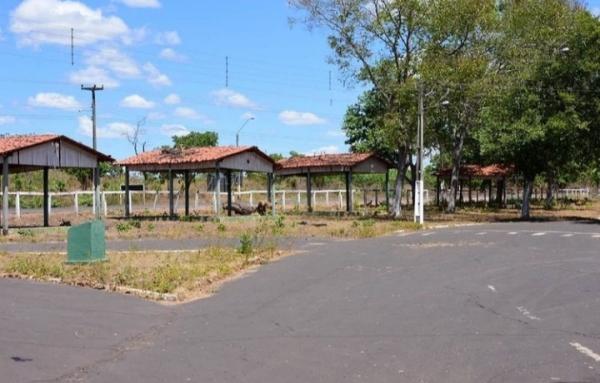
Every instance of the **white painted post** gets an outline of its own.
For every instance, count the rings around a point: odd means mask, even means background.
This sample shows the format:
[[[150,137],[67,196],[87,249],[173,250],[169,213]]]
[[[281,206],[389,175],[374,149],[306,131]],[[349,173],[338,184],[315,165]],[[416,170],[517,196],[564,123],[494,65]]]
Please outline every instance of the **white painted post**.
[[[153,204],[153,210],[156,210],[159,196],[159,191],[157,190],[155,194],[155,196]]]
[[[80,193],[76,192],[74,194],[74,210],[76,215],[79,215],[79,194]]]
[[[20,203],[20,192],[16,192],[15,201],[15,208],[16,216],[17,218],[21,218]]]
[[[297,194],[297,206],[299,207],[301,204],[301,195],[299,191]]]
[[[104,217],[106,218],[108,214],[107,213],[107,203],[106,196],[105,192],[102,192],[102,199],[103,207]]]
[[[317,207],[316,191],[313,191],[312,194],[313,209]]]
[[[286,207],[286,194],[285,190],[283,191],[282,192],[282,212],[285,211]]]
[[[94,195],[93,194],[92,203],[92,212],[95,216],[96,212],[96,199]]]
[[[48,217],[50,217],[52,212],[52,194],[50,193],[48,193]]]
[[[194,201],[194,209],[197,210],[198,210],[199,198],[199,191],[197,190],[195,194]]]
[[[250,206],[253,207],[254,207],[253,193],[254,192],[250,191],[249,202]]]
[[[216,190],[213,194],[213,212],[215,213],[219,212],[217,210],[217,197]]]
[[[343,200],[342,191],[339,191],[338,194],[339,209],[342,210],[344,208],[343,204]]]
[[[129,212],[132,213],[133,213],[133,209],[132,196],[133,193],[131,191],[127,194],[129,194],[128,198],[129,200]]]
[[[325,202],[327,209],[329,206],[329,191],[326,191],[325,194]]]

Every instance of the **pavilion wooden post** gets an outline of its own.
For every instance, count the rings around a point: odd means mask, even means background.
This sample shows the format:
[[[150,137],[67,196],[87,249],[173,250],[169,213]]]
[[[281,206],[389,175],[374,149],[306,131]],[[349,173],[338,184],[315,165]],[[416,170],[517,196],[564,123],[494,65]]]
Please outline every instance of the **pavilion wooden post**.
[[[473,177],[469,176],[468,183],[468,190],[469,188],[468,195],[468,199],[470,205],[472,202],[472,178]]]
[[[185,215],[187,218],[190,214],[189,193],[190,186],[190,183],[189,170],[185,170],[184,173],[184,197]]]
[[[352,211],[352,203],[353,205],[352,196],[352,171],[350,170],[346,172],[345,171],[346,187],[346,208],[347,212],[351,213]]]
[[[273,184],[273,173],[268,173],[267,176],[267,198],[268,202],[274,204],[274,197],[272,192]]]
[[[124,200],[125,206],[125,218],[129,218],[131,213],[130,198],[130,175],[129,168],[125,166],[125,196]]]
[[[307,202],[308,212],[312,212],[313,211],[312,204],[312,179],[311,175],[310,170],[308,170],[306,176],[307,199]]]
[[[173,173],[172,169],[168,169],[168,183],[169,205],[169,215],[170,219],[173,219],[175,215],[174,202],[174,186]]]
[[[460,194],[459,199],[459,203],[462,205],[464,202],[463,194],[464,184],[464,179],[460,179],[459,184],[459,192]]]
[[[276,205],[275,184],[275,177],[274,173],[268,173],[268,177],[270,178],[270,186],[269,190],[272,197],[272,215],[275,216],[276,214]],[[285,202],[283,202],[283,205],[285,209]],[[285,193],[284,191],[283,198],[285,198]]]
[[[227,215],[230,216],[232,215],[232,177],[231,170],[227,170],[226,172],[227,190],[227,208],[228,212]]]
[[[385,176],[385,180],[384,184],[385,190],[385,196],[386,208],[389,212],[389,206],[390,208],[389,201],[389,171],[390,170],[386,169]]]
[[[491,205],[492,199],[492,181],[493,180],[489,179],[488,190],[488,206]]]
[[[49,224],[49,196],[48,179],[48,175],[49,171],[48,167],[44,167],[43,170],[43,226],[48,228]]]
[[[217,216],[220,216],[221,212],[221,206],[220,193],[221,189],[220,176],[220,171],[219,166],[217,163],[215,174],[216,178],[215,185],[215,202],[216,212]]]
[[[9,189],[9,168],[8,157],[3,157],[2,182],[2,192],[3,196],[2,207],[2,231],[3,235],[8,235],[9,225]]]

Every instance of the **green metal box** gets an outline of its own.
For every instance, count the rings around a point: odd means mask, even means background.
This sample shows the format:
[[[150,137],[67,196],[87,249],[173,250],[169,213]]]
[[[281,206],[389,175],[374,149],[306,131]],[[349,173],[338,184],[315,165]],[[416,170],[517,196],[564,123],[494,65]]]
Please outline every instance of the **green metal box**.
[[[105,226],[103,222],[99,220],[94,220],[70,228],[68,232],[67,254],[68,256],[67,263],[90,263],[107,261],[106,253],[105,234]]]

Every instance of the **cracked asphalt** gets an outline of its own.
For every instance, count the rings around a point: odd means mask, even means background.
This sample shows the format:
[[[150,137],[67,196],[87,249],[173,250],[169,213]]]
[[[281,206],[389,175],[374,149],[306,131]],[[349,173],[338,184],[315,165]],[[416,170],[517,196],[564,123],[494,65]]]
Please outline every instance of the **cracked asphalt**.
[[[279,260],[224,286],[214,297],[177,306],[164,306],[127,296],[86,289],[13,280],[0,280],[0,382],[442,382],[446,383],[489,382],[600,382],[600,225],[571,222],[552,223],[513,223],[445,228],[365,240],[297,244],[300,254]]]

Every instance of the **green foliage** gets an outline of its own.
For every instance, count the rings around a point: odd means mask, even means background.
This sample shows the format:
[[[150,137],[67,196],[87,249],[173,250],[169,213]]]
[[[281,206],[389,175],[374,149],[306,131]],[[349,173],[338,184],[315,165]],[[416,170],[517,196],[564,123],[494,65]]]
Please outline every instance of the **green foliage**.
[[[217,231],[220,233],[222,233],[226,232],[226,227],[224,223],[219,222],[217,225]]]
[[[218,133],[210,131],[205,132],[192,132],[184,136],[173,136],[172,138],[174,147],[179,148],[203,147],[212,146],[217,146],[218,142]]]
[[[248,233],[245,233],[241,235],[240,240],[240,244],[238,248],[238,252],[243,255],[248,256],[252,254],[253,252],[253,242],[252,235]]]

